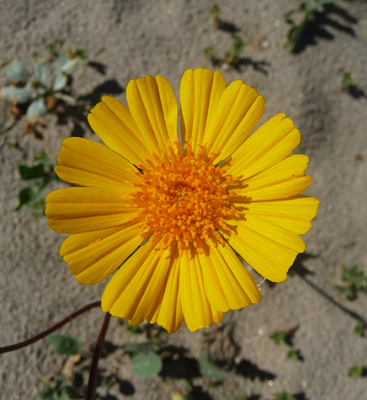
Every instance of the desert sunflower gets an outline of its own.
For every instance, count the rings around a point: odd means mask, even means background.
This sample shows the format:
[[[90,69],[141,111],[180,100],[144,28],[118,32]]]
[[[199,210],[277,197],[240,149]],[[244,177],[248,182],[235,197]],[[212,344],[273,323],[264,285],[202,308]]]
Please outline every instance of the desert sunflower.
[[[276,115],[250,135],[260,119],[265,106],[264,99],[252,88],[237,80],[227,86],[222,74],[205,69],[197,69],[184,72],[180,88],[180,140],[177,132],[178,106],[172,89],[166,78],[149,76],[130,81],[125,92],[129,109],[113,97],[105,97],[92,109],[88,119],[92,128],[106,146],[83,138],[69,138],[63,141],[55,172],[64,180],[79,186],[56,190],[48,195],[46,212],[49,225],[55,231],[70,234],[60,248],[60,253],[80,283],[97,284],[117,270],[105,288],[102,298],[102,311],[130,320],[129,324],[138,324],[145,320],[161,325],[170,332],[178,331],[184,321],[191,332],[218,323],[228,309],[239,309],[260,301],[259,290],[253,279],[238,257],[236,252],[263,277],[274,282],[283,281],[297,254],[304,251],[305,245],[300,236],[311,228],[310,220],[316,215],[318,200],[301,194],[311,183],[311,176],[304,174],[308,161],[306,155],[289,155],[300,142],[300,134],[290,119],[283,114]]]

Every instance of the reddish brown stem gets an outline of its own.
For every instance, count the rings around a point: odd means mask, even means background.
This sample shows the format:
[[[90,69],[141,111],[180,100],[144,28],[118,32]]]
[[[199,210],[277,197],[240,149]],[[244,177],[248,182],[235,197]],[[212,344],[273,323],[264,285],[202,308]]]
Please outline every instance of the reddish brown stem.
[[[102,348],[107,330],[108,328],[111,315],[107,312],[98,338],[94,352],[93,357],[88,383],[87,392],[85,400],[93,400],[95,392],[96,387],[96,383],[98,364]]]
[[[46,337],[52,333],[68,323],[77,317],[86,312],[101,305],[101,301],[95,301],[90,303],[84,307],[73,313],[61,321],[44,331],[33,337],[22,342],[17,343],[9,346],[0,347],[0,354],[9,352],[17,350],[23,348],[32,344]]]

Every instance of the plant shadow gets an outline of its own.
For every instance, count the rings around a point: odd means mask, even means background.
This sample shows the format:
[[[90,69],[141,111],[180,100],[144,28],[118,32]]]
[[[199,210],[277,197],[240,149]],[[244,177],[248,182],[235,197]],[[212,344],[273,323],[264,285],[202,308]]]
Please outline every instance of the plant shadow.
[[[325,40],[334,40],[334,35],[331,30],[336,30],[344,33],[352,37],[356,37],[355,31],[353,25],[358,24],[358,19],[350,14],[343,8],[335,4],[325,4],[323,11],[314,11],[313,18],[307,21],[307,26],[293,51],[294,54],[298,54],[305,50],[309,46],[313,46],[317,44],[319,38]],[[339,21],[334,18],[335,17],[339,18]]]

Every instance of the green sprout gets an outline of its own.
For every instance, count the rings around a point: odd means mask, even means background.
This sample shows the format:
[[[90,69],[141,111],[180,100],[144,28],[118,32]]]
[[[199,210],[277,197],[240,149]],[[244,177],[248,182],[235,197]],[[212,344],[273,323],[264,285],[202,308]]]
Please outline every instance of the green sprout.
[[[302,360],[302,358],[298,350],[297,350],[292,347],[289,351],[287,355],[287,357],[289,360],[300,361]]]
[[[246,44],[243,39],[239,36],[233,33],[232,38],[232,43],[230,47],[226,53],[225,54],[225,62],[234,68],[238,68],[240,64],[241,59],[241,55],[243,52],[245,48]]]
[[[356,336],[360,337],[364,337],[366,334],[367,329],[367,325],[363,323],[358,323],[355,327],[354,332]]]
[[[286,333],[283,331],[274,331],[269,337],[273,340],[275,344],[279,346],[287,344],[286,343]]]
[[[356,84],[356,80],[353,76],[349,71],[345,71],[342,76],[342,80],[341,83],[343,90],[344,90],[348,91],[352,85]]]
[[[221,12],[220,7],[216,4],[214,4],[212,8],[211,7],[210,12],[214,21],[214,22],[217,26],[220,25],[221,21],[220,20],[220,16]]]
[[[43,193],[45,188],[53,181],[60,181],[54,171],[54,165],[43,152],[40,155],[35,158],[35,162],[30,165],[20,165],[18,168],[21,179],[27,181],[33,181],[33,184],[20,190],[18,196],[18,203],[15,209],[17,211],[24,206],[28,206],[32,208],[34,217],[39,217],[44,215],[45,205],[44,197]]]
[[[287,12],[283,16],[285,22],[289,24],[290,28],[287,34],[287,40],[284,46],[285,50],[289,53],[295,53],[299,47],[300,43],[306,32],[308,28],[310,23],[314,20],[315,12],[324,12],[324,5],[330,4],[334,2],[334,0],[308,0],[306,1],[301,1],[300,5],[298,9],[293,9]],[[295,21],[294,16],[296,14],[301,15],[300,20],[298,23]]]
[[[217,56],[215,51],[214,47],[210,46],[203,49],[203,51],[204,55],[211,61],[213,65],[217,65],[221,63],[222,60]]]
[[[352,366],[348,371],[348,377],[355,378],[360,378],[365,376],[366,374],[366,368],[362,366],[354,365],[356,366]]]
[[[70,397],[67,391],[67,385],[66,381],[61,379],[57,379],[55,383],[51,386],[47,387],[45,390],[40,393],[40,398],[43,400],[70,400]]]
[[[2,65],[1,70],[6,77],[9,83],[0,90],[0,97],[11,105],[10,113],[13,120],[19,120],[24,114],[26,118],[25,130],[39,138],[43,137],[38,130],[43,127],[42,118],[48,112],[55,109],[58,104],[75,108],[77,105],[77,101],[71,94],[70,82],[69,75],[71,70],[76,64],[80,62],[85,64],[89,63],[85,50],[77,49],[74,53],[69,49],[63,51],[57,52],[55,44],[50,44],[48,48],[49,53],[52,57],[47,62],[40,58],[35,58],[31,67],[33,73],[30,73],[24,64],[20,60],[15,59]],[[55,70],[54,76],[50,75],[50,70]],[[55,62],[56,66],[49,65],[51,62]]]
[[[211,362],[206,354],[202,354],[198,359],[199,366],[201,374],[205,377],[213,381],[220,381],[224,379],[224,374],[222,370],[216,365],[212,362]]]
[[[336,285],[335,288],[340,294],[344,299],[353,300],[357,298],[358,292],[367,292],[367,275],[364,271],[360,270],[358,265],[355,264],[350,267],[342,266],[342,280],[344,283],[344,285]]]
[[[240,65],[241,61],[241,55],[245,48],[246,44],[242,38],[238,35],[234,34],[232,36],[232,42],[230,47],[225,53],[223,57],[218,57],[216,54],[215,49],[211,46],[204,48],[203,52],[207,58],[209,58],[213,65],[217,65],[221,63],[227,64],[233,68],[238,69]]]
[[[39,395],[41,400],[69,400],[78,398],[82,398],[83,392],[84,379],[82,374],[78,372],[75,372],[72,377],[71,382],[69,383],[63,379],[56,379],[54,383],[43,390]]]
[[[287,392],[280,392],[275,394],[275,400],[296,400],[296,398],[292,395]]]

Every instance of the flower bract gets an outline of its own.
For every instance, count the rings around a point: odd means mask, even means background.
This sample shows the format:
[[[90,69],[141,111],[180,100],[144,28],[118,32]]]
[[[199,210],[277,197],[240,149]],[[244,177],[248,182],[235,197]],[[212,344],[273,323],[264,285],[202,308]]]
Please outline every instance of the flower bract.
[[[227,86],[222,74],[205,69],[197,69],[184,72],[180,88],[180,138],[178,134],[178,107],[174,93],[167,80],[160,76],[148,76],[130,81],[126,89],[127,107],[113,97],[106,97],[90,111],[88,122],[104,144],[76,137],[64,139],[55,170],[60,178],[77,186],[56,190],[48,195],[46,211],[49,225],[55,231],[70,234],[59,251],[80,284],[97,284],[115,272],[105,288],[102,298],[102,310],[129,320],[129,324],[139,324],[145,320],[161,325],[170,332],[176,332],[185,322],[190,332],[221,321],[226,311],[245,307],[260,301],[259,288],[238,255],[263,277],[274,282],[283,281],[297,254],[304,251],[305,245],[300,236],[309,230],[319,202],[314,198],[300,194],[311,184],[311,176],[304,174],[309,158],[304,155],[290,155],[300,141],[300,134],[291,120],[283,114],[276,115],[252,133],[264,110],[264,99],[252,88],[240,81],[235,81]]]

